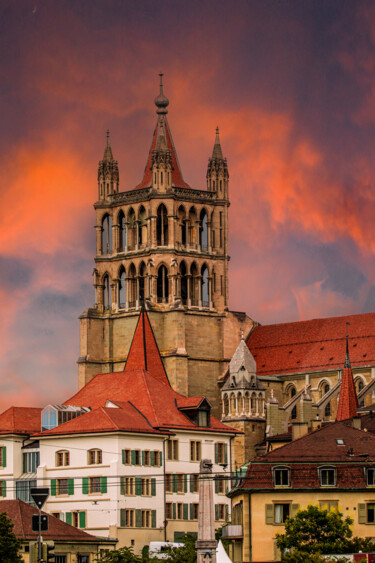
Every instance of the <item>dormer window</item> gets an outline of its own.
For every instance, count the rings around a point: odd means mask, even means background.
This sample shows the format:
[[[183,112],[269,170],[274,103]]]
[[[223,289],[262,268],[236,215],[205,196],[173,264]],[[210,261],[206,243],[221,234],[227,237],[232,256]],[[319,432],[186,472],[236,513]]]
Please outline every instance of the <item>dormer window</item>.
[[[199,402],[194,405],[182,405],[178,407],[181,412],[192,422],[197,426],[202,427],[210,427],[210,413],[211,407],[207,400],[204,398]]]
[[[319,469],[320,479],[320,485],[323,487],[332,487],[336,486],[336,468],[330,467],[323,467]]]
[[[290,468],[286,467],[278,467],[273,469],[274,486],[281,487],[286,487],[290,486]]]
[[[209,411],[205,410],[199,410],[198,413],[198,426],[203,427],[208,427],[209,425]]]
[[[375,486],[375,467],[371,467],[373,468],[368,468],[366,471],[366,478],[367,486]]]

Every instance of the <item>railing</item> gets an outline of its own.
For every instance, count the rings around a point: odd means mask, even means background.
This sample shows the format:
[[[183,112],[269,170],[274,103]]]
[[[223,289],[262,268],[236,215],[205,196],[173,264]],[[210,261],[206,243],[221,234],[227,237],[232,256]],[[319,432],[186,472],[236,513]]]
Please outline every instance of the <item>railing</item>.
[[[241,524],[239,525],[232,525],[231,524],[224,526],[222,529],[222,536],[223,538],[242,537],[243,535],[243,528]]]

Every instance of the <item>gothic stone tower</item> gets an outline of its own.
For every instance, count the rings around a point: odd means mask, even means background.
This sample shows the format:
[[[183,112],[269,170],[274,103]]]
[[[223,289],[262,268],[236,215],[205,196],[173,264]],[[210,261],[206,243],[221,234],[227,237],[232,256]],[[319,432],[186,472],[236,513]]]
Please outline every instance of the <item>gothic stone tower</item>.
[[[98,179],[99,200],[94,205],[96,212],[96,266],[94,271],[95,305],[80,316],[81,333],[79,367],[79,388],[88,382],[96,373],[123,370],[142,302],[147,309],[171,384],[176,390],[185,395],[206,395],[211,401],[215,411],[219,412],[220,393],[216,382],[223,374],[237,346],[241,328],[248,332],[254,323],[245,314],[228,311],[228,175],[227,161],[223,156],[217,128],[213,151],[208,163],[206,190],[192,189],[183,179],[167,118],[168,101],[163,92],[162,75],[160,75],[160,92],[155,100],[157,120],[142,181],[132,190],[120,191],[118,165],[113,156],[108,134],[103,160],[99,162]]]

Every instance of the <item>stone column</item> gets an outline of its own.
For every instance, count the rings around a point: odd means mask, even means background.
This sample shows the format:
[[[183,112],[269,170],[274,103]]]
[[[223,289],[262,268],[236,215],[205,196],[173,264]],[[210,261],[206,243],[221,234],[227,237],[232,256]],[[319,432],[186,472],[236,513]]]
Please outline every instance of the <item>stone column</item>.
[[[175,245],[175,222],[174,215],[168,215],[168,247],[172,247],[172,249]]]
[[[102,228],[99,224],[95,227],[96,231],[96,251],[97,255],[102,255],[103,253],[102,246],[101,248],[102,242]]]
[[[196,544],[197,554],[197,563],[216,563],[216,554],[217,542],[215,539],[214,501],[213,493],[212,464],[211,460],[204,459],[200,461],[199,494],[198,525],[198,536]]]
[[[189,309],[191,306],[191,275],[189,274],[187,274],[187,305]]]

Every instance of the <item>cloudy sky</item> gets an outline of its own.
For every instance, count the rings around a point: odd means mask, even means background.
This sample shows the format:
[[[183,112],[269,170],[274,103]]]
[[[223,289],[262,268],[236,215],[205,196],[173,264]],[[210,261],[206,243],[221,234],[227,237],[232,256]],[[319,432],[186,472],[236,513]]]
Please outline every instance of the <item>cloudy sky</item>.
[[[97,195],[97,164],[104,151],[106,129],[110,128],[114,155],[119,162],[121,191],[133,188],[142,176],[155,120],[153,100],[158,90],[158,71],[165,73],[165,92],[170,100],[168,117],[185,180],[193,187],[204,188],[207,160],[212,149],[216,124],[220,127],[223,150],[228,159],[230,175],[230,305],[233,310],[243,310],[262,324],[375,310],[375,3],[358,0],[258,0],[234,1],[74,0],[2,0],[0,7],[0,156],[3,178],[0,193],[0,298],[1,316],[0,409],[12,404],[35,405],[62,401],[76,389],[79,326],[78,315],[93,302],[92,276],[95,240],[93,204]]]

